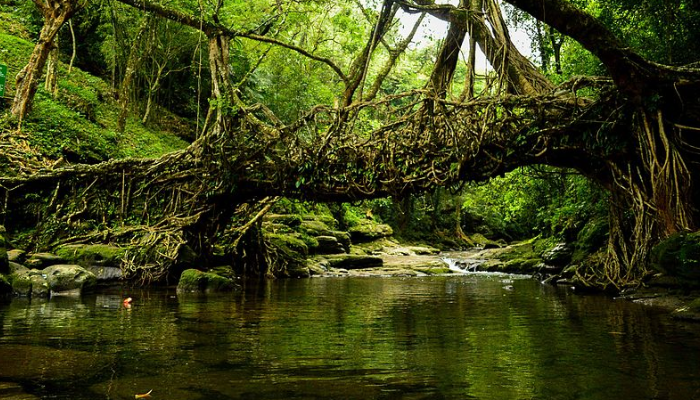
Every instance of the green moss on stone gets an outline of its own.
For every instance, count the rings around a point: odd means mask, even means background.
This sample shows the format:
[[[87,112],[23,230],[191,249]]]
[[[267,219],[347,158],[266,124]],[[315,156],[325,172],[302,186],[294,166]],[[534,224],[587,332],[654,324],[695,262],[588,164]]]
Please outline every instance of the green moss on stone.
[[[661,242],[653,248],[651,258],[651,265],[655,270],[690,281],[700,281],[700,232],[692,233],[680,233],[672,235]]]
[[[301,232],[303,232],[310,236],[332,236],[332,229],[322,221],[314,220],[306,220],[301,223],[299,228]]]
[[[369,220],[360,220],[362,221],[348,230],[348,231],[354,243],[371,241],[391,236],[393,235],[393,230],[389,225],[383,224],[378,224]]]
[[[76,263],[82,266],[89,266],[97,263],[112,266],[119,266],[129,249],[128,247],[120,247],[103,244],[92,244],[88,245],[82,244],[77,244],[73,245],[64,245],[55,249],[55,254],[67,261]]]
[[[194,269],[186,269],[181,275],[177,289],[178,292],[194,292],[205,293],[231,291],[236,287],[232,279],[227,278],[212,272],[204,272]]]
[[[572,262],[577,262],[581,261],[601,248],[607,242],[609,233],[609,226],[606,218],[596,218],[588,222],[578,234],[572,258]]]
[[[271,243],[282,250],[289,253],[295,253],[302,257],[306,257],[309,253],[308,249],[308,245],[301,239],[295,235],[289,234],[268,234],[267,236]]]

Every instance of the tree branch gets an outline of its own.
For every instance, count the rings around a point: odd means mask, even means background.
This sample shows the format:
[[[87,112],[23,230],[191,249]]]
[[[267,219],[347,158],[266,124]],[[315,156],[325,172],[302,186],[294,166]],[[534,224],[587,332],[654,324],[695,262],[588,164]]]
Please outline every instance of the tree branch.
[[[238,31],[227,28],[219,24],[209,21],[168,8],[162,6],[147,0],[116,0],[123,3],[145,11],[149,11],[168,19],[172,20],[202,31],[209,36],[213,35],[218,32],[225,34],[232,37],[241,37],[253,40],[274,44],[296,52],[304,56],[327,65],[337,74],[343,82],[347,82],[348,78],[336,64],[330,59],[314,55],[300,47],[272,38],[249,32]]]

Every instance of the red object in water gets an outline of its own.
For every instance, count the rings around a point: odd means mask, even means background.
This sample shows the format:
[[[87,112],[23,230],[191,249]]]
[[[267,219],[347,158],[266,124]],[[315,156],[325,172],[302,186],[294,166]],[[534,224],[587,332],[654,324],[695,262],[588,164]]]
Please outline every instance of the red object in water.
[[[123,305],[126,306],[130,306],[132,301],[132,298],[130,297],[123,299]]]

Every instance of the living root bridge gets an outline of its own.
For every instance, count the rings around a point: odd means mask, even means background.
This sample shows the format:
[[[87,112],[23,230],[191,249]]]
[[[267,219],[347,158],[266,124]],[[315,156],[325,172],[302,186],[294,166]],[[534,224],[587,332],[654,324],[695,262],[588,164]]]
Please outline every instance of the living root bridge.
[[[573,81],[548,94],[537,97],[513,96],[475,99],[461,104],[434,98],[424,91],[416,91],[341,108],[318,107],[294,124],[283,126],[261,107],[240,108],[230,119],[227,130],[212,128],[186,149],[155,159],[122,159],[94,165],[74,165],[53,170],[42,170],[21,176],[0,178],[0,195],[4,196],[0,216],[13,231],[28,223],[38,225],[33,241],[36,247],[45,248],[65,243],[106,242],[134,248],[124,263],[126,272],[137,272],[147,279],[160,279],[188,253],[211,255],[218,240],[225,238],[224,248],[245,246],[240,239],[249,229],[240,229],[266,206],[252,206],[259,200],[279,195],[321,201],[344,201],[414,193],[438,186],[457,185],[467,180],[482,180],[522,165],[545,162],[573,165],[585,155],[576,153],[572,133],[600,129],[602,121],[609,121],[615,115],[599,115],[604,110],[619,109],[576,98],[575,93],[584,84],[601,84],[601,81]],[[588,155],[586,165],[596,164]],[[614,96],[599,101],[615,102]],[[241,249],[229,248],[231,254]],[[378,128],[375,121],[384,121]]]

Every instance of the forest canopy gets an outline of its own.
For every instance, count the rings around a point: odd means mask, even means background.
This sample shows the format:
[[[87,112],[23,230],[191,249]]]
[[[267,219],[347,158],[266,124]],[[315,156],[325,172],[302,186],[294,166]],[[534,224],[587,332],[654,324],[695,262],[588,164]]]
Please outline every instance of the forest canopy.
[[[26,207],[27,193],[45,200],[42,224],[71,228],[75,235],[43,241],[142,240],[145,249],[156,243],[166,249],[155,263],[165,272],[185,244],[200,254],[209,254],[219,241],[231,246],[231,256],[269,263],[264,246],[251,233],[261,214],[278,195],[318,201],[351,201],[389,196],[399,198],[440,187],[457,188],[465,182],[486,180],[524,166],[541,165],[575,171],[610,194],[608,249],[588,260],[581,273],[594,285],[621,287],[637,283],[646,271],[652,246],[667,236],[697,229],[697,132],[700,127],[698,1],[505,0],[415,1],[277,1],[36,0],[9,5],[24,10],[37,32],[36,46],[16,79],[11,111],[18,136],[31,110],[41,80],[47,93],[58,93],[59,58],[70,58],[70,64],[100,76],[109,83],[119,109],[114,128],[118,138],[135,123],[147,124],[165,110],[194,122],[187,147],[156,158],[116,158],[97,163],[75,163],[52,169],[16,160],[15,172],[0,178],[5,214],[12,207]],[[416,47],[418,27],[430,19],[442,20],[448,27],[443,37]],[[512,42],[510,25],[530,33],[533,60],[520,53]],[[478,50],[491,66],[486,71],[476,65]],[[84,224],[76,231],[78,221],[102,221],[102,226]],[[409,14],[415,25],[402,27]]]

